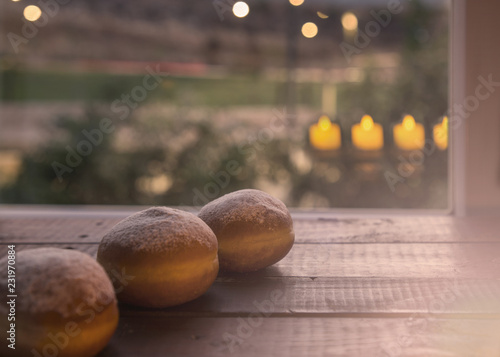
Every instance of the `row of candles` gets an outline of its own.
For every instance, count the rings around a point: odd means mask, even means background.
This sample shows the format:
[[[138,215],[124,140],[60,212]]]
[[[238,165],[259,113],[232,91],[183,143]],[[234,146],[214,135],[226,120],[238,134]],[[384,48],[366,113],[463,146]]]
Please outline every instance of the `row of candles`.
[[[358,149],[366,151],[376,151],[382,149],[384,145],[384,140],[383,129],[381,125],[373,121],[372,117],[368,115],[364,115],[359,123],[352,126],[351,129],[352,145]],[[393,135],[395,146],[402,150],[418,150],[423,148],[425,144],[425,131],[423,125],[416,122],[413,116],[409,115],[405,115],[402,121],[393,127]],[[328,116],[324,115],[319,118],[318,122],[310,126],[309,131],[309,140],[313,148],[326,151],[339,149],[341,146],[341,131],[339,125],[332,123]],[[444,150],[448,148],[448,118],[444,116],[440,123],[433,126],[433,139],[437,149]]]

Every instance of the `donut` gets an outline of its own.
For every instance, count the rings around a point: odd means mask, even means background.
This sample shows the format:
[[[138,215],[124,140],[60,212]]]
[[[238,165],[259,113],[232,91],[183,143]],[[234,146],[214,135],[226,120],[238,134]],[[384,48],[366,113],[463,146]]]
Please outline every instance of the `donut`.
[[[219,246],[219,259],[221,270],[233,272],[250,272],[262,269],[277,262],[287,255],[293,245],[295,237],[292,218],[285,204],[276,198],[262,191],[251,189],[245,189],[225,195],[205,205],[200,211],[198,215],[213,231],[217,238]]]
[[[105,234],[99,246],[97,259],[110,275],[113,270],[122,272],[131,278],[123,288],[117,291],[118,300],[129,304],[154,308],[162,308],[181,304],[193,300],[205,293],[215,280],[219,267],[217,251],[218,246],[216,237],[209,227],[200,219],[192,213],[165,207],[153,207],[134,214],[121,221]]]
[[[11,340],[3,341],[2,348],[13,342],[15,349],[7,347],[1,355],[12,356],[47,356],[70,357],[93,357],[105,347],[116,329],[119,317],[115,293],[111,282],[103,268],[87,254],[72,250],[53,248],[40,248],[20,251],[15,256],[15,268],[15,297],[7,300],[10,304],[0,303],[0,318],[4,321],[8,321],[9,336]],[[1,277],[0,288],[2,297],[10,296],[13,291],[8,291],[7,268],[9,260],[5,257],[0,262]]]

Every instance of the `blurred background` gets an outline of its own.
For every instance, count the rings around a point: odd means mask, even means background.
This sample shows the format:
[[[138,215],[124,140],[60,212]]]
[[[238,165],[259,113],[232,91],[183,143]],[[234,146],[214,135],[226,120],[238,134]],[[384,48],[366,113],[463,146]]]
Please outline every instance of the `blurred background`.
[[[448,205],[448,129],[446,116],[448,106],[449,2],[445,0],[353,0],[349,1],[297,0],[214,0],[158,0],[56,1],[2,1],[0,11],[0,203],[81,204],[201,205],[228,192],[244,188],[259,188],[283,200],[289,206],[305,208],[397,208],[446,209]]]

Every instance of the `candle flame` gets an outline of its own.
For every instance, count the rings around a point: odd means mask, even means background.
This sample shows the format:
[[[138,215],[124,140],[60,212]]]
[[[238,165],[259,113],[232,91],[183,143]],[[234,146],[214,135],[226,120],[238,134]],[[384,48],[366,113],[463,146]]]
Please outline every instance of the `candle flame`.
[[[322,131],[326,131],[330,129],[331,125],[331,122],[328,116],[324,115],[320,117],[318,123],[319,126]]]
[[[364,130],[368,131],[372,129],[373,127],[373,121],[372,117],[368,115],[364,115],[361,120],[361,125]]]
[[[448,118],[449,117],[445,116],[442,121],[442,124],[441,124],[443,128],[447,133],[448,129]]]
[[[446,116],[442,119],[441,123],[436,124],[433,129],[433,133],[434,141],[436,145],[440,150],[444,150],[447,149],[448,145],[448,117]]]
[[[403,120],[403,126],[406,130],[410,131],[414,129],[415,127],[415,119],[410,115],[406,115]]]

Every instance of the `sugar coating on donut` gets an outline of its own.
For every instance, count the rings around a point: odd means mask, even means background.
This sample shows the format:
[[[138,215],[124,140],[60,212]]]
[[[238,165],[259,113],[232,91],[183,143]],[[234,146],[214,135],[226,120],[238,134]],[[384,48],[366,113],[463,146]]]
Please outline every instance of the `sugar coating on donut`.
[[[126,218],[118,223],[104,236],[99,251],[110,249],[116,244],[132,253],[160,253],[178,251],[195,243],[209,251],[217,251],[217,241],[215,236],[211,229],[200,219],[192,214],[181,210],[165,207],[151,207],[151,208],[138,212]],[[168,239],[164,238],[168,235]]]
[[[283,226],[284,222],[288,224],[292,225],[292,219],[285,204],[267,193],[258,190],[250,189],[244,189],[223,196],[209,203],[201,209],[199,216],[215,230],[220,227],[221,228],[235,222],[250,222],[262,225],[259,229],[266,229],[271,231]]]
[[[55,312],[66,318],[73,316],[79,306],[74,303],[84,301],[90,305],[106,301],[110,303],[116,299],[113,287],[103,268],[91,256],[78,251],[55,248],[39,248],[17,252],[15,264],[16,274],[16,290],[19,294],[16,307],[16,311],[34,314],[41,314],[49,312]],[[0,291],[7,288],[6,274],[2,274],[0,281]],[[0,271],[7,272],[7,257],[0,260]]]

